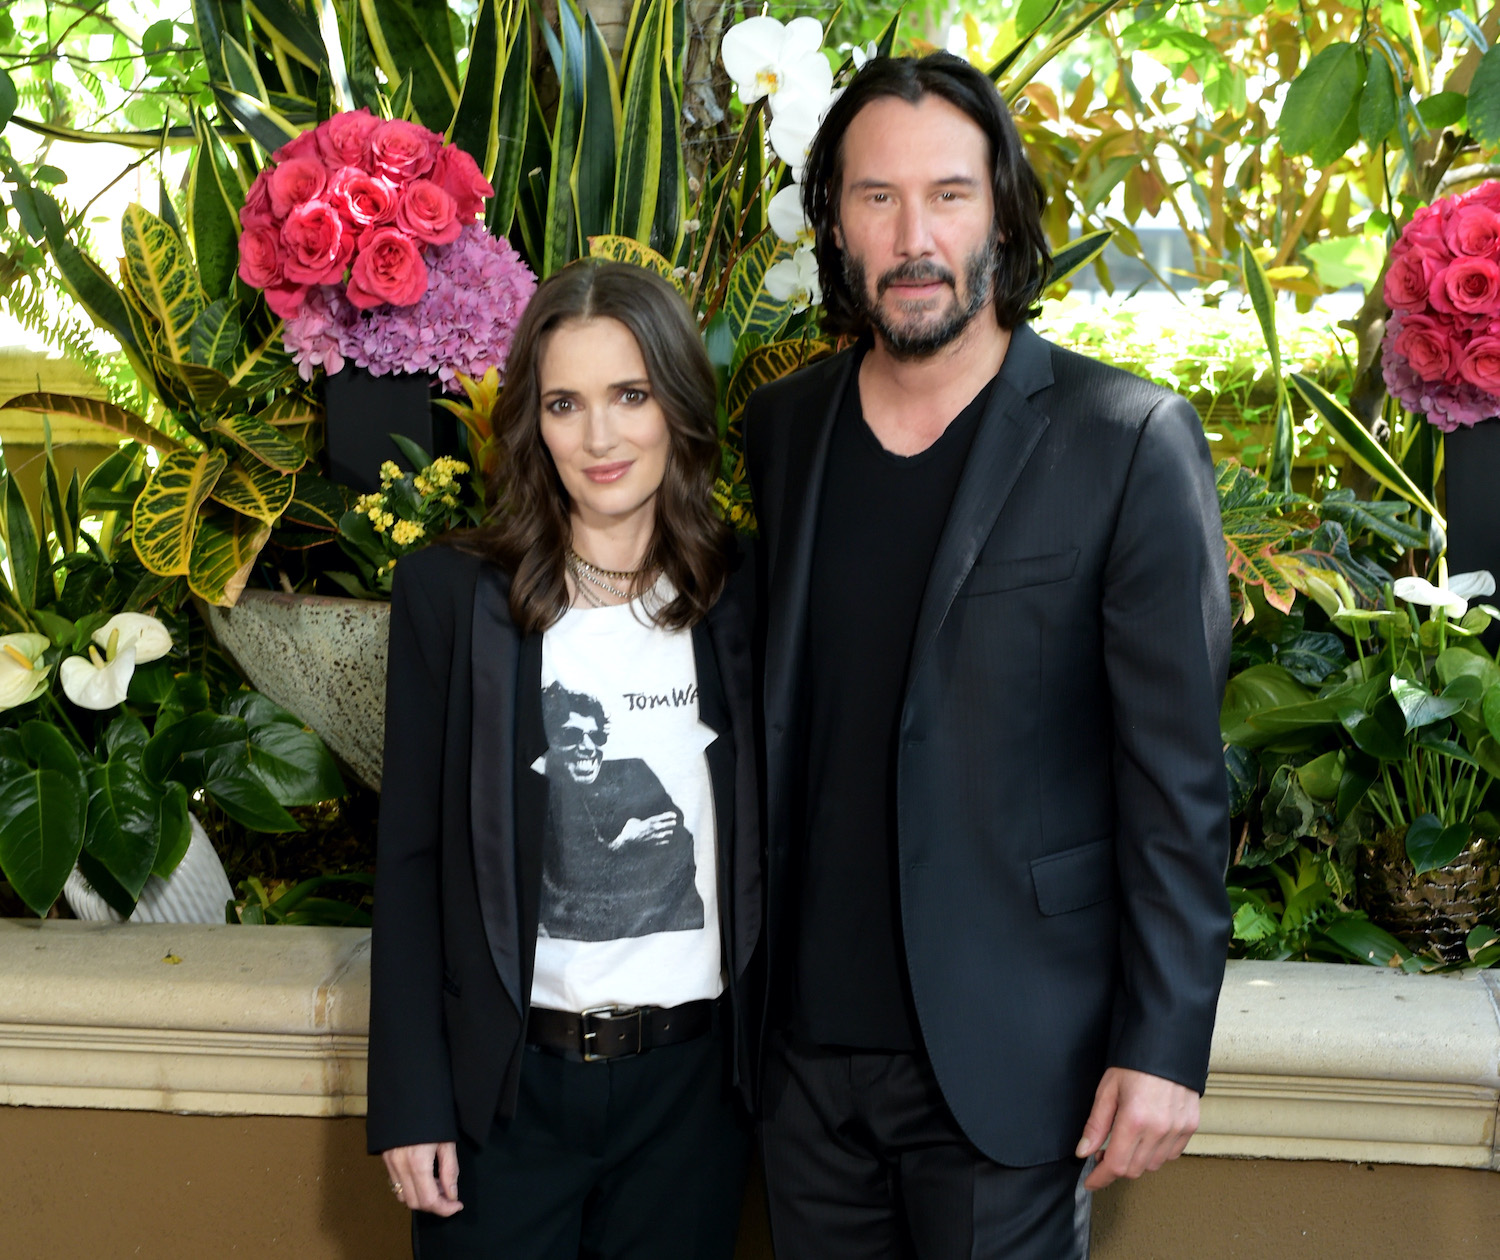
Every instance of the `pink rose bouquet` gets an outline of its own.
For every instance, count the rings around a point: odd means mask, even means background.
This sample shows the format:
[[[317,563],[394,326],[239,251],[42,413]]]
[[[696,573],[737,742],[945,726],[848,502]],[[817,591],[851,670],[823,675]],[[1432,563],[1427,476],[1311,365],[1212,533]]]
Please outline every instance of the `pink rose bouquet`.
[[[288,321],[298,318],[318,287],[344,288],[343,298],[363,311],[390,305],[411,307],[428,291],[430,250],[454,242],[465,227],[475,223],[493,190],[471,157],[421,125],[401,120],[383,120],[361,110],[336,115],[281,147],[253,183],[242,208],[239,275],[247,284],[264,291],[271,311]]]
[[[284,339],[305,380],[318,368],[336,374],[349,361],[377,376],[394,372],[433,375],[452,393],[462,392],[458,374],[480,379],[491,366],[503,369],[517,323],[536,287],[536,278],[507,241],[493,237],[479,224],[468,224],[446,243],[423,248],[394,227],[369,227],[361,237],[347,288],[334,284],[309,286],[298,313],[286,320]]]
[[[1383,375],[1388,389],[1408,410],[1424,414],[1433,425],[1446,432],[1500,415],[1500,182],[1489,182],[1461,196],[1441,200],[1417,211],[1392,250],[1383,293],[1391,312],[1382,346]]]

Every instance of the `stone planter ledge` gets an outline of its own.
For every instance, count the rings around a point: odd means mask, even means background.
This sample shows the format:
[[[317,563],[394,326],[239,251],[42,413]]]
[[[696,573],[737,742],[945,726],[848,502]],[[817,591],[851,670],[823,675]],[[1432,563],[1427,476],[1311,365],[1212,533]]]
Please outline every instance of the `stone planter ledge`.
[[[203,1114],[358,1116],[365,1112],[370,933],[356,929],[83,924],[69,921],[0,920],[0,1104],[128,1109]],[[1437,1165],[1500,1170],[1500,974],[1419,977],[1352,966],[1230,962],[1222,995],[1201,1129],[1187,1150],[1198,1155]]]

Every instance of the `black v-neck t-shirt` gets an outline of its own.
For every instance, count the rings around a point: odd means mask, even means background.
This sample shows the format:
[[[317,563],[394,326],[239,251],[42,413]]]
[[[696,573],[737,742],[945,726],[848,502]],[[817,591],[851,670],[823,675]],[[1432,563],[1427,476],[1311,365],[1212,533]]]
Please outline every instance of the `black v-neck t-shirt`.
[[[802,870],[793,1031],[817,1045],[911,1053],[921,1046],[902,945],[897,880],[896,758],[898,729],[921,602],[943,528],[993,382],[987,384],[929,448],[909,457],[885,451],[863,417],[856,367],[835,422],[819,510],[812,563],[808,632],[808,804]]]

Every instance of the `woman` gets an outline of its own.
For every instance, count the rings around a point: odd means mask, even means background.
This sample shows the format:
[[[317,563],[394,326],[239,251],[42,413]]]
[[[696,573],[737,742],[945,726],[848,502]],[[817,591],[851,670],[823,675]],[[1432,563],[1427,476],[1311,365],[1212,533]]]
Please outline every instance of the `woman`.
[[[490,521],[480,530],[401,560],[394,583],[372,978],[368,1137],[413,1217],[418,1257],[707,1259],[732,1254],[749,1139],[738,1097],[749,1083],[748,970],[759,934],[759,860],[746,596],[729,534],[715,516],[709,491],[719,462],[713,372],[686,306],[666,282],[638,268],[586,260],[540,286],[517,330],[495,426],[501,450]]]

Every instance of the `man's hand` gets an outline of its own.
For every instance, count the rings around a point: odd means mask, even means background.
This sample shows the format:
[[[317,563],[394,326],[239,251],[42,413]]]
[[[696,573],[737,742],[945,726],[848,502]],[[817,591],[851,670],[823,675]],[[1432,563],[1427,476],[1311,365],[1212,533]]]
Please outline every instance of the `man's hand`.
[[[607,845],[610,850],[615,851],[627,844],[649,842],[658,845],[668,843],[676,827],[679,815],[674,811],[668,811],[643,819],[629,818],[618,836]]]
[[[455,1142],[447,1142],[439,1144],[424,1144],[393,1148],[381,1153],[392,1184],[403,1204],[411,1209],[427,1211],[442,1217],[452,1216],[464,1207],[457,1197],[458,1165]]]
[[[1199,1125],[1199,1098],[1196,1092],[1172,1081],[1130,1069],[1111,1067],[1104,1073],[1075,1155],[1082,1159],[1099,1151],[1108,1139],[1108,1147],[1084,1183],[1088,1190],[1097,1190],[1122,1177],[1136,1179],[1147,1171],[1157,1171],[1164,1163],[1178,1157]]]

